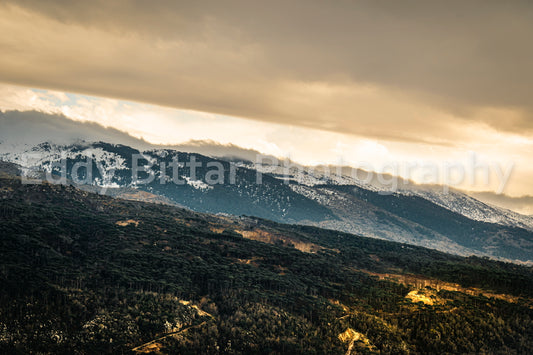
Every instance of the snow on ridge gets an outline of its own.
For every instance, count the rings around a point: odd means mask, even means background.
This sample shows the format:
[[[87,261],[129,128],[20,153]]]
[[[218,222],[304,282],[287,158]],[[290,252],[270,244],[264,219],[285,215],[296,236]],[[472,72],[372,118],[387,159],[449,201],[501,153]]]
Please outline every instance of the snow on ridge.
[[[279,179],[286,180],[288,179],[296,182],[301,185],[309,186],[309,187],[326,184],[333,185],[352,185],[364,188],[373,191],[379,191],[383,190],[378,187],[358,179],[354,177],[332,171],[326,172],[310,167],[299,166],[295,164],[288,167],[281,165],[273,165],[254,163],[249,164],[240,164],[239,166],[256,170],[261,173],[271,175]]]
[[[95,179],[95,184],[102,187],[118,187],[118,184],[111,182],[112,172],[118,170],[127,169],[126,164],[126,160],[121,155],[108,151],[101,147],[94,147],[92,144],[86,143],[65,146],[46,143],[42,143],[36,146],[30,146],[26,144],[20,145],[10,145],[0,144],[0,160],[16,163],[22,167],[24,172],[30,173],[36,169],[51,173],[53,167],[52,163],[57,162],[63,159],[76,159],[80,158],[91,159],[104,168],[99,172],[103,175],[101,179]]]
[[[168,149],[156,149],[154,150],[150,150],[143,152],[146,154],[154,155],[161,158],[166,158],[170,154]]]
[[[411,195],[418,196],[449,210],[474,220],[533,230],[533,217],[524,215],[502,208],[484,203],[464,193],[454,190],[444,191],[442,186],[438,188],[426,186],[414,186],[400,189],[396,192],[402,195]],[[322,184],[343,185],[354,185],[364,189],[376,192],[383,191],[384,189],[369,183],[364,182],[351,176],[336,174],[332,172],[328,174],[308,168],[291,168],[288,170],[282,166],[273,166],[269,165],[265,166],[258,164],[252,165],[248,167],[258,169],[260,172],[275,175],[287,175],[290,179],[295,181],[306,188],[299,187],[298,185],[291,185],[293,191],[322,203],[327,203],[327,198],[318,194],[313,191],[312,187]]]

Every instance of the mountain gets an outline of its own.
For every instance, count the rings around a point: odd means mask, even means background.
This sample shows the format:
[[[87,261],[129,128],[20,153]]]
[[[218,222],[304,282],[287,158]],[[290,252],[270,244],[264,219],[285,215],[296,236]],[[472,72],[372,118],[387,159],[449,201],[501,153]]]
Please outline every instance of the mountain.
[[[279,176],[284,176],[301,184],[309,186],[320,185],[326,183],[336,185],[354,185],[368,190],[377,191],[383,194],[390,194],[394,192],[407,196],[418,196],[428,200],[440,206],[474,220],[533,230],[533,217],[508,210],[483,201],[489,200],[488,193],[463,192],[456,189],[440,185],[418,184],[408,180],[386,174],[381,174],[345,166],[328,166],[308,167],[289,162],[282,161],[275,167],[269,164],[250,163],[248,166],[266,173],[270,173]],[[482,201],[477,199],[478,195],[483,197]],[[290,165],[288,170],[283,166]]]
[[[532,218],[488,205],[455,190],[445,195],[436,188],[403,185],[395,192],[386,191],[383,186],[365,182],[341,172],[302,167],[294,165],[287,170],[284,166],[268,164],[268,157],[262,163],[215,158],[167,149],[154,149],[142,151],[128,146],[100,142],[96,143],[79,142],[71,145],[59,145],[44,143],[34,146],[14,146],[0,143],[0,159],[19,164],[26,174],[41,170],[57,174],[64,170],[68,179],[95,187],[100,187],[108,194],[142,200],[144,195],[160,202],[176,204],[200,212],[255,216],[281,222],[316,226],[388,240],[404,242],[462,255],[479,255],[524,262],[533,262],[533,223]],[[150,172],[140,171],[136,174],[139,179],[151,179],[145,183],[140,183],[133,178],[134,157],[140,166],[152,164]],[[172,165],[174,160],[182,164],[175,171]],[[64,158],[64,167],[60,166],[60,160]],[[188,166],[194,161],[197,167]],[[88,159],[90,164],[84,167]]]
[[[209,215],[167,205],[123,200],[83,191],[69,185],[29,183],[14,175],[17,166],[5,162],[0,168],[0,352],[8,354],[39,353],[99,354],[110,353],[182,353],[186,354],[377,353],[411,354],[426,353],[533,353],[533,268],[475,257],[466,258],[419,247],[307,226],[283,224],[251,217]]]

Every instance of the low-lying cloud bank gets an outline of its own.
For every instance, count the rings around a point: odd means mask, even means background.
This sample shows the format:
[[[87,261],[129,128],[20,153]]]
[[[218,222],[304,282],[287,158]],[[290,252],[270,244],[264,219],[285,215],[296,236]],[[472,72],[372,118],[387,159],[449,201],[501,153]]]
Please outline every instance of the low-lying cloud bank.
[[[242,148],[231,144],[222,144],[212,141],[191,141],[180,144],[168,145],[161,145],[153,144],[141,139],[136,138],[118,129],[107,127],[97,123],[72,120],[60,114],[53,114],[36,111],[0,111],[0,144],[3,150],[22,145],[36,145],[46,142],[50,142],[61,145],[66,145],[82,141],[91,142],[103,142],[126,145],[141,150],[168,148],[186,152],[193,152],[209,156],[250,161],[255,161],[257,155],[262,153],[255,150]]]

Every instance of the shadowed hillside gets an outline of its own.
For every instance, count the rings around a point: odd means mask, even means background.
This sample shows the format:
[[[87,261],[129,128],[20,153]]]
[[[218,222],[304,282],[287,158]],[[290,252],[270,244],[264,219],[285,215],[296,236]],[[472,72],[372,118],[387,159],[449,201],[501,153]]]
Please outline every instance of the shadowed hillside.
[[[249,217],[217,217],[165,205],[119,200],[59,185],[21,185],[18,180],[4,175],[0,181],[0,201],[1,269],[0,348],[3,353],[43,352],[48,353],[135,353],[150,352],[171,353],[344,353],[348,350],[355,353],[518,352],[533,352],[532,320],[533,272],[530,268],[476,258],[463,258],[421,248],[309,227],[285,225]],[[446,286],[457,283],[457,292]]]

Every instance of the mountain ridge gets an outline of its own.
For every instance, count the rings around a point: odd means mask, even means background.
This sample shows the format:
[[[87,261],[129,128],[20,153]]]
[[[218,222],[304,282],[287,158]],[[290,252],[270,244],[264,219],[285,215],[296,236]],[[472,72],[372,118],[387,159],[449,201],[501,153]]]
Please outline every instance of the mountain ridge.
[[[441,195],[424,193],[401,190],[395,193],[382,193],[377,187],[363,185],[351,178],[332,174],[326,177],[321,173],[313,175],[305,171],[307,182],[300,184],[295,174],[280,177],[279,171],[267,171],[266,166],[255,169],[249,164],[210,158],[197,154],[164,149],[141,151],[127,146],[86,142],[73,145],[61,146],[46,143],[18,152],[3,152],[0,158],[20,164],[27,169],[53,171],[60,159],[65,159],[67,171],[88,158],[92,159],[93,178],[86,183],[108,188],[119,188],[137,189],[200,212],[255,215],[261,217],[287,223],[307,224],[385,239],[402,241],[463,255],[478,255],[527,262],[533,260],[533,232],[512,214],[495,215],[506,223],[485,222],[487,213],[497,214],[501,211],[457,192],[451,192],[455,206],[463,204],[471,208],[466,214],[442,202]],[[136,186],[132,178],[132,157],[137,154],[145,163],[158,162],[153,167],[153,179],[150,183]],[[192,168],[185,166],[181,168],[179,177],[182,184],[175,184],[170,178],[174,172],[171,166],[174,158],[181,162],[187,162],[195,158],[200,165],[195,178],[191,177]],[[222,168],[223,184],[207,184],[206,179],[210,173],[209,164],[219,164]],[[485,210],[481,210],[482,221],[472,219],[472,210],[479,211],[479,206],[487,206]],[[230,183],[232,168],[234,172],[234,183]],[[409,206],[408,212],[401,207]],[[258,173],[262,181],[258,184]],[[150,175],[145,172],[144,179]]]

